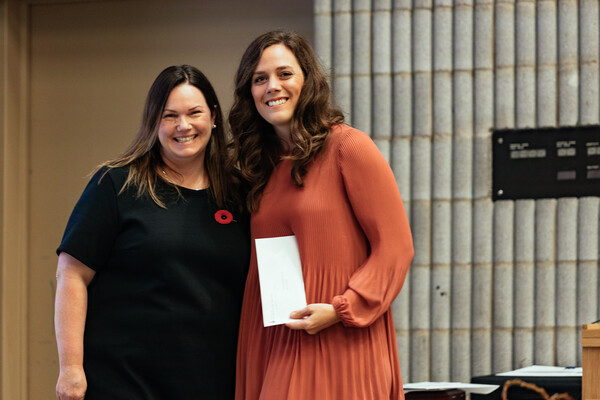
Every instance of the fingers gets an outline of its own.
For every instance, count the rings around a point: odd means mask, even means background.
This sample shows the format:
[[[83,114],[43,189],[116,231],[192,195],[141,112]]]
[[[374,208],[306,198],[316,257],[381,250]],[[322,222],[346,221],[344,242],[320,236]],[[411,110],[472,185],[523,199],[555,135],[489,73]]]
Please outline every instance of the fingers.
[[[56,395],[58,400],[83,400],[85,396],[85,391],[79,390],[59,390],[57,389]]]
[[[308,306],[304,308],[303,309],[294,311],[290,314],[290,318],[295,319],[300,319],[310,315],[311,313],[309,306]]]
[[[305,309],[295,311],[291,313],[290,317],[299,320],[297,321],[286,323],[286,326],[291,329],[298,330],[304,330],[309,334],[313,335],[335,324],[340,320],[332,305],[330,304],[317,303],[308,305]]]
[[[295,330],[303,330],[307,328],[307,323],[305,319],[297,321],[291,322],[289,322],[285,324],[288,328]]]
[[[58,400],[84,400],[85,394],[73,393],[62,393],[57,392],[56,394]]]

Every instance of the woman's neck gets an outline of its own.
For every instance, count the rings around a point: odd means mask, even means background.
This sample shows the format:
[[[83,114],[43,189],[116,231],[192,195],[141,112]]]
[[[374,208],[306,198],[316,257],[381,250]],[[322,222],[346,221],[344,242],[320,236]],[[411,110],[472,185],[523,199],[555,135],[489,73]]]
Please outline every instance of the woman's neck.
[[[168,160],[163,158],[163,161],[165,165],[160,172],[166,180],[176,185],[195,190],[206,189],[209,185],[209,178],[204,165],[204,161],[200,162],[188,163],[183,165],[174,163]]]
[[[275,132],[279,139],[283,149],[284,153],[289,153],[291,150],[293,146],[291,135],[291,131],[288,129],[283,129],[279,127],[274,127]]]

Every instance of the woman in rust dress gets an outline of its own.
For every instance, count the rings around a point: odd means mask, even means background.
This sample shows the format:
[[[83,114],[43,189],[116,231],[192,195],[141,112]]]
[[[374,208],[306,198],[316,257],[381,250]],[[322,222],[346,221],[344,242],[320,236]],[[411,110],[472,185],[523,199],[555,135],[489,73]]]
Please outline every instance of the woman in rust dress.
[[[282,400],[289,399],[347,400],[352,399],[402,399],[403,395],[391,305],[402,287],[413,255],[412,238],[400,195],[391,169],[370,138],[365,134],[344,124],[341,112],[330,105],[328,85],[308,42],[298,34],[277,31],[263,34],[252,42],[243,56],[237,73],[234,104],[229,116],[239,167],[248,184],[247,208],[251,211],[252,254],[242,310],[237,363],[236,399]],[[254,239],[296,235],[299,248],[308,306],[291,314],[295,322],[263,328],[259,283]]]

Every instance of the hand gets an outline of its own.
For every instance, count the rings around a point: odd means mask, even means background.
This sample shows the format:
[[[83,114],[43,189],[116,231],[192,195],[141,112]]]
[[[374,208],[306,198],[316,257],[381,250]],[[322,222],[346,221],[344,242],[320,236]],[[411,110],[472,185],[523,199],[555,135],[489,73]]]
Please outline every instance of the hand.
[[[288,328],[296,330],[304,330],[309,334],[313,335],[335,324],[341,320],[331,304],[319,303],[315,304],[311,304],[303,309],[295,311],[290,314],[290,318],[295,319],[299,319],[299,321],[290,322],[285,324]]]
[[[62,368],[61,369],[56,388],[56,395],[58,400],[83,400],[84,398],[87,387],[87,382],[84,371],[82,366],[73,366]]]

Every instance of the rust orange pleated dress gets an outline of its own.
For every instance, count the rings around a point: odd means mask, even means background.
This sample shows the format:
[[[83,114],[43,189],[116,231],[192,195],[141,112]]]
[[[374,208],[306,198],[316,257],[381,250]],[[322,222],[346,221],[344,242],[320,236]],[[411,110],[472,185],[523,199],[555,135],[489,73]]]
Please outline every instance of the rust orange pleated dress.
[[[372,141],[366,134],[345,125],[337,125],[333,129],[325,149],[309,168],[302,188],[295,187],[290,175],[291,161],[283,160],[276,167],[264,191],[258,212],[251,218],[252,251],[243,304],[238,345],[236,400],[376,400],[404,398],[398,358],[394,323],[390,306],[402,287],[413,255],[412,236],[396,182],[390,167]],[[263,327],[259,284],[254,239],[295,235],[298,242],[308,303],[331,303],[342,321],[313,336],[299,330],[292,330],[283,325]]]

